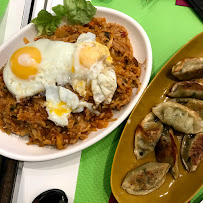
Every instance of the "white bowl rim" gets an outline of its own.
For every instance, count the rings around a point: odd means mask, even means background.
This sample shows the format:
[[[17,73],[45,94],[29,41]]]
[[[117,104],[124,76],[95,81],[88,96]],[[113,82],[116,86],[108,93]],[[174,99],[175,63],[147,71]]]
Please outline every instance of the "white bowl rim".
[[[150,79],[152,67],[152,50],[151,46],[150,41],[145,31],[139,23],[131,17],[119,11],[110,8],[97,6],[95,7],[101,12],[106,12],[117,15],[121,16],[125,20],[129,21],[137,27],[140,32],[145,40],[147,53],[146,67],[151,67],[146,69],[145,77],[143,82],[142,83],[142,88],[141,88],[136,96],[137,99],[133,102],[128,104],[129,105],[128,107],[122,114],[114,123],[113,125],[107,127],[105,133],[101,133],[93,138],[86,143],[85,141],[82,146],[77,144],[74,148],[70,150],[72,151],[60,150],[56,153],[52,154],[27,156],[26,155],[17,155],[13,153],[0,148],[0,154],[7,157],[18,160],[23,161],[28,161],[32,162],[37,161],[45,161],[60,158],[83,150],[96,143],[108,135],[122,123],[127,117],[130,114],[134,107],[137,102],[147,86]],[[2,45],[1,45],[0,49],[0,53],[10,42],[10,40],[13,40],[18,37],[19,33],[24,32],[34,25],[31,23],[29,24],[19,31]]]

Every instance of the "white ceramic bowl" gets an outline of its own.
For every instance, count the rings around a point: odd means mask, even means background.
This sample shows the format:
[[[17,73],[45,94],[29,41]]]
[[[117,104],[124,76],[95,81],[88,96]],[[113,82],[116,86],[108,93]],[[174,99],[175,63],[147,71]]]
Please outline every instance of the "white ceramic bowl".
[[[114,22],[119,24],[124,25],[128,32],[131,43],[132,44],[135,58],[142,64],[146,59],[146,68],[142,68],[141,79],[141,83],[142,83],[140,91],[136,94],[137,89],[134,89],[131,102],[127,105],[120,111],[114,112],[114,118],[118,118],[115,122],[110,122],[108,127],[91,133],[87,139],[83,140],[79,140],[76,144],[70,145],[64,150],[58,150],[52,147],[39,147],[36,145],[25,145],[29,138],[21,137],[14,135],[9,135],[0,131],[0,154],[7,157],[14,159],[25,161],[42,161],[54,159],[69,155],[76,152],[84,149],[92,145],[100,140],[106,136],[115,129],[118,125],[122,123],[132,110],[146,87],[149,81],[151,73],[152,65],[152,52],[150,42],[148,37],[146,33],[142,27],[133,19],[127,15],[115,10],[107,8],[101,7],[97,7],[96,17],[105,17],[107,20],[107,22]],[[1,46],[0,49],[0,68],[4,65],[15,50],[24,45],[23,38],[26,37],[29,41],[33,41],[37,34],[35,26],[33,24],[29,24]]]

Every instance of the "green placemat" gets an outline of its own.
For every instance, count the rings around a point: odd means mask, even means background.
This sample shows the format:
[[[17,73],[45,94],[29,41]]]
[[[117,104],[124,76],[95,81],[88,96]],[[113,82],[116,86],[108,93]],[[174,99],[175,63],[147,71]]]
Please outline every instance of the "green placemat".
[[[102,6],[112,8],[120,11],[132,17],[140,23],[147,33],[151,42],[153,53],[153,66],[151,80],[161,68],[177,51],[179,49],[193,37],[203,31],[203,24],[191,8],[183,7],[175,5],[175,0],[147,0],[149,1],[141,0],[92,0],[93,4],[97,6]],[[111,193],[110,182],[110,175],[113,158],[119,138],[125,123],[124,123],[99,142],[85,150],[83,150],[80,165],[74,203],[85,203],[94,202],[99,203],[108,202]],[[201,189],[190,202],[195,203],[199,203],[203,198],[203,189]]]
[[[0,0],[0,21],[7,7],[9,0]]]

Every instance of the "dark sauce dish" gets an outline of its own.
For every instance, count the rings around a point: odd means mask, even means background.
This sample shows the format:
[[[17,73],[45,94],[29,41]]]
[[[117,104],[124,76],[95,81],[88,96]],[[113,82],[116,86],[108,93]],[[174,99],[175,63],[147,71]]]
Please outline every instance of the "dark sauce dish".
[[[48,190],[40,194],[34,199],[32,203],[68,203],[68,199],[64,191],[63,191],[59,189],[52,189]]]

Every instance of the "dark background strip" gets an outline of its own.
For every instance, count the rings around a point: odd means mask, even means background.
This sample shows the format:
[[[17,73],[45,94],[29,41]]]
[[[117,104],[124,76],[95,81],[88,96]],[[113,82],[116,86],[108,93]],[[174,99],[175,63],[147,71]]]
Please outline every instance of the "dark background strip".
[[[0,157],[0,203],[10,203],[12,199],[13,191],[14,188],[17,171],[18,165],[18,161],[14,160],[1,156]]]
[[[192,6],[194,10],[195,12],[196,10],[196,12],[203,21],[203,0],[187,0]]]

